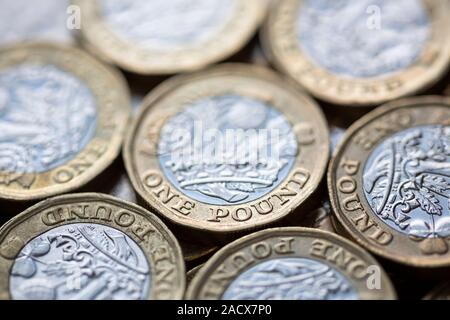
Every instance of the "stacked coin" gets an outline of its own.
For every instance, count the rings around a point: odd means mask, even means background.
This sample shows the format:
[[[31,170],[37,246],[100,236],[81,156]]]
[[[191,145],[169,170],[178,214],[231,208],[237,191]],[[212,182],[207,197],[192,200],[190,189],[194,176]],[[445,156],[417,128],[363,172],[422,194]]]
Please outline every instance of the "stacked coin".
[[[422,91],[437,81],[444,73],[450,62],[450,34],[441,30],[450,30],[450,22],[448,15],[450,4],[445,0],[402,0],[393,2],[386,0],[367,0],[355,2],[342,0],[317,1],[313,0],[279,0],[271,12],[263,31],[263,42],[268,55],[279,70],[287,74],[318,98],[335,104],[354,105],[376,105],[383,102]]]
[[[450,38],[450,5],[447,0],[278,0],[98,0],[43,0],[38,14],[21,0],[0,4],[0,45],[0,203],[2,207],[0,235],[0,299],[134,299],[314,300],[419,299],[447,299],[450,258],[450,108],[449,90]],[[421,279],[421,288],[410,288],[410,282]],[[413,97],[421,91],[430,95]]]
[[[183,295],[185,283],[184,266],[180,247],[173,235],[157,217],[137,206],[106,195],[81,193],[53,198],[37,204],[8,222],[0,231],[0,299],[79,299],[83,300],[98,299],[179,299]]]
[[[124,151],[126,167],[136,190],[147,203],[173,223],[198,230],[223,234],[254,229],[279,221],[308,199],[318,186],[323,176],[328,158],[329,140],[325,121],[317,105],[293,86],[269,70],[255,66],[239,65],[223,65],[203,72],[171,79],[159,86],[144,100],[141,111],[129,132]]]
[[[299,228],[280,228],[261,231],[238,240],[228,245],[222,249],[202,267],[192,282],[186,296],[191,299],[259,300],[277,299],[306,300],[310,299],[321,300],[389,299],[395,299],[395,293],[387,276],[374,259],[360,248],[350,242],[330,233],[311,229]],[[380,287],[376,290],[370,290],[368,268],[380,271]]]

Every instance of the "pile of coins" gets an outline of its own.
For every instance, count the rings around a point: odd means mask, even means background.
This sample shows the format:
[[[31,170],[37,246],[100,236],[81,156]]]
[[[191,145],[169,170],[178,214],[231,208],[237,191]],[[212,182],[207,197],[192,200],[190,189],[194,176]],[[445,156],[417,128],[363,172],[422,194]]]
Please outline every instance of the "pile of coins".
[[[450,264],[450,97],[450,3],[446,0],[150,0],[45,0],[31,6],[27,0],[0,1],[0,222],[0,299],[215,299],[234,300],[449,299],[448,275]]]

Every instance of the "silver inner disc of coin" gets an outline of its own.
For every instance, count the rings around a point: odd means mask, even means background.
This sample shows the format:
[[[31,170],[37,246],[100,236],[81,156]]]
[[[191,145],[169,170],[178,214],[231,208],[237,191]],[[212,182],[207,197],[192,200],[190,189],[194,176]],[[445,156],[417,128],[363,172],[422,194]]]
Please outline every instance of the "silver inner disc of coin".
[[[397,231],[409,235],[422,238],[448,237],[450,233],[450,126],[429,125],[408,129],[391,136],[378,145],[370,155],[364,168],[363,183],[366,198],[373,210],[381,220]]]
[[[78,223],[63,226],[52,229],[35,238],[25,245],[16,259],[12,268],[10,278],[10,292],[13,299],[62,300],[131,300],[146,299],[148,295],[151,281],[151,276],[148,262],[142,250],[129,236],[118,230],[107,226],[89,223]]]
[[[265,102],[253,98],[230,94],[201,99],[189,105],[181,112],[170,119],[162,128],[158,148],[160,165],[165,175],[176,188],[189,197],[201,202],[214,205],[231,205],[249,202],[268,194],[286,178],[295,161],[298,150],[296,137],[287,119],[277,110]]]
[[[25,64],[0,71],[0,171],[8,172],[16,174],[37,173],[45,172],[64,164],[77,156],[95,135],[97,120],[96,100],[90,89],[79,79],[53,65],[31,65]]]
[[[336,269],[316,260],[305,258],[279,258],[260,263],[241,274],[233,281],[224,293],[222,297],[223,300],[358,300],[358,292],[352,285],[349,279]]]
[[[383,76],[406,69],[417,60],[431,34],[431,25],[426,8],[421,0],[361,0],[357,1],[349,0],[305,0],[298,14],[297,30],[300,44],[302,49],[309,58],[320,66],[335,74],[353,78],[362,78]]]
[[[36,40],[47,40],[67,43],[72,41],[71,33],[67,26],[67,9],[70,4],[70,0],[40,0],[38,5],[34,5],[30,0],[0,0],[0,44],[11,44],[26,40],[38,41]]]
[[[121,38],[125,40],[153,50],[167,51],[183,49],[187,47],[197,45],[216,38],[232,17],[236,4],[236,0],[150,0],[100,0],[101,14],[112,30]]]

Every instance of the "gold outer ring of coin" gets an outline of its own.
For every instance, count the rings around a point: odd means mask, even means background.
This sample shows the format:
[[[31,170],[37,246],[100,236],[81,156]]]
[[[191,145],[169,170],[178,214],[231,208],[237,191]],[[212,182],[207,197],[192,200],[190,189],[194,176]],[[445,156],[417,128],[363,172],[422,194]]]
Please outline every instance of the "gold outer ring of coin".
[[[162,52],[157,49],[151,50],[121,39],[110,29],[100,14],[99,0],[72,0],[73,4],[81,8],[83,23],[82,27],[77,34],[86,48],[101,57],[106,61],[116,64],[125,70],[139,74],[154,75],[172,74],[197,70],[230,57],[244,47],[254,34],[266,16],[268,4],[266,0],[237,0],[235,12],[233,16],[220,33],[211,40],[201,44],[172,52]]]
[[[353,106],[373,106],[399,98],[421,92],[435,84],[445,73],[450,63],[450,33],[441,30],[450,30],[450,20],[448,16],[450,5],[447,0],[423,0],[431,21],[432,34],[421,54],[413,65],[401,71],[385,77],[361,78],[349,79],[330,72],[312,61],[303,51],[300,46],[295,28],[298,13],[305,0],[280,0],[272,8],[261,33],[261,39],[264,50],[269,58],[278,70],[288,75],[319,99],[335,104]]]
[[[28,242],[42,234],[57,227],[70,225],[76,223],[86,223],[107,226],[122,232],[132,239],[142,250],[146,258],[153,276],[149,292],[148,299],[180,299],[184,296],[185,284],[185,267],[181,249],[175,237],[163,223],[152,213],[134,204],[107,195],[95,193],[82,193],[59,196],[45,200],[33,206],[9,221],[0,230],[0,300],[11,299],[9,287],[10,272],[16,258],[22,249]],[[168,276],[158,278],[157,273],[165,274]],[[55,209],[59,210],[60,215],[53,214]],[[108,210],[111,210],[107,219],[105,214]]]
[[[41,43],[27,43],[0,49],[0,70],[27,62],[53,65],[75,76],[85,83],[92,92],[96,100],[97,116],[97,126],[95,134],[85,148],[73,159],[47,172],[39,173],[0,172],[0,198],[13,201],[24,201],[40,199],[78,189],[93,179],[105,169],[116,159],[120,152],[122,143],[129,120],[131,112],[129,93],[124,79],[120,73],[98,61],[81,50],[72,47],[43,42]]]
[[[224,64],[198,73],[179,76],[166,81],[147,96],[142,104],[140,113],[128,133],[124,147],[124,158],[127,171],[134,187],[138,193],[151,207],[177,225],[222,235],[260,228],[284,218],[311,196],[319,185],[326,170],[329,154],[329,139],[326,121],[318,105],[295,86],[275,73],[262,67],[239,64]],[[160,131],[166,121],[177,114],[195,99],[231,92],[251,97],[267,102],[284,115],[292,127],[297,139],[299,151],[292,169],[286,179],[275,189],[259,199],[240,205],[211,205],[194,200],[180,193],[164,175],[160,167],[157,153]],[[218,222],[209,220],[212,213],[224,212],[228,209],[231,213]],[[263,214],[259,214],[254,206],[262,202],[272,200]],[[239,221],[232,212],[245,213],[244,217],[252,216],[244,221]],[[170,190],[171,199],[160,199]],[[282,202],[277,197],[280,193],[284,194]],[[160,188],[159,196],[154,192]]]
[[[333,210],[339,226],[344,228],[346,234],[372,253],[399,263],[419,267],[441,267],[450,265],[450,253],[447,249],[450,245],[450,240],[441,238],[432,243],[425,243],[425,241],[411,237],[392,228],[378,217],[369,204],[363,191],[363,171],[369,156],[380,143],[390,136],[407,129],[425,125],[450,125],[450,98],[435,96],[424,96],[422,97],[406,98],[389,103],[371,112],[353,124],[348,130],[344,139],[338,147],[333,156],[328,171],[328,189]],[[431,248],[446,249],[438,254],[425,250],[425,244],[431,245]]]
[[[315,229],[296,227],[286,227],[263,230],[234,241],[217,252],[198,272],[188,287],[186,297],[193,300],[212,299],[220,299],[225,291],[236,277],[259,263],[277,258],[307,258],[321,262],[338,270],[348,279],[357,290],[361,300],[380,299],[396,299],[396,294],[390,280],[378,262],[368,253],[350,241],[332,233]],[[371,266],[377,266],[381,272],[381,290],[370,290],[367,285],[367,278],[369,274],[366,269]]]

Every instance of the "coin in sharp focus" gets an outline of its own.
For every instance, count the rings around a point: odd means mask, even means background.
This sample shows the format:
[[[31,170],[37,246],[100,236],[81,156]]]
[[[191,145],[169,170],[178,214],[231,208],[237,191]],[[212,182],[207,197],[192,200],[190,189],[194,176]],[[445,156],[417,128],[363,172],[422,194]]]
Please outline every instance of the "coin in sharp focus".
[[[185,284],[185,269],[181,250],[174,236],[169,230],[155,215],[140,207],[107,195],[91,193],[82,193],[55,197],[39,203],[12,219],[0,229],[0,299],[42,299],[46,300],[61,299],[89,300],[142,299],[179,299],[183,297]]]
[[[267,53],[277,68],[289,75],[318,98],[335,104],[350,105],[374,105],[422,91],[436,82],[445,73],[450,61],[450,33],[443,30],[450,30],[450,5],[447,0],[365,0],[361,1],[333,0],[318,1],[314,0],[280,0],[270,13],[262,33],[262,40]]]
[[[265,16],[267,8],[267,0],[174,0],[170,1],[160,0],[118,0],[74,0],[74,4],[80,6],[83,17],[83,24],[79,34],[85,46],[124,69],[138,74],[169,74],[200,69],[210,64],[223,60],[237,52],[250,40]]]
[[[237,240],[223,248],[204,265],[195,277],[188,288],[187,299],[260,300],[345,300],[396,299],[396,294],[388,277],[380,265],[365,251],[347,240],[332,233],[311,229],[294,227],[263,230]],[[376,270],[379,282],[376,291],[372,286],[370,275]]]
[[[328,185],[332,205],[340,224],[359,243],[376,254],[403,264],[426,267],[450,266],[450,234],[449,230],[450,214],[448,202],[450,194],[450,98],[429,96],[405,99],[390,103],[370,113],[352,125],[333,157],[328,174]]]
[[[74,42],[71,33],[67,26],[69,0],[42,0],[38,2],[31,2],[28,0],[21,0],[7,1],[0,1],[0,30],[2,31],[0,37],[0,45],[10,45],[14,43],[25,41],[54,41],[68,44]]]
[[[145,99],[141,111],[127,137],[124,152],[126,168],[136,190],[149,205],[176,224],[221,235],[251,230],[279,221],[308,199],[320,183],[328,161],[329,141],[326,122],[318,106],[296,87],[265,68],[238,64],[226,64],[199,73],[181,76],[169,80],[156,89]]]
[[[129,95],[124,81],[119,73],[97,61],[85,53],[77,49],[48,43],[33,43],[0,49],[0,198],[11,200],[32,200],[66,192],[80,187],[95,177],[109,165],[119,154],[130,112]]]

